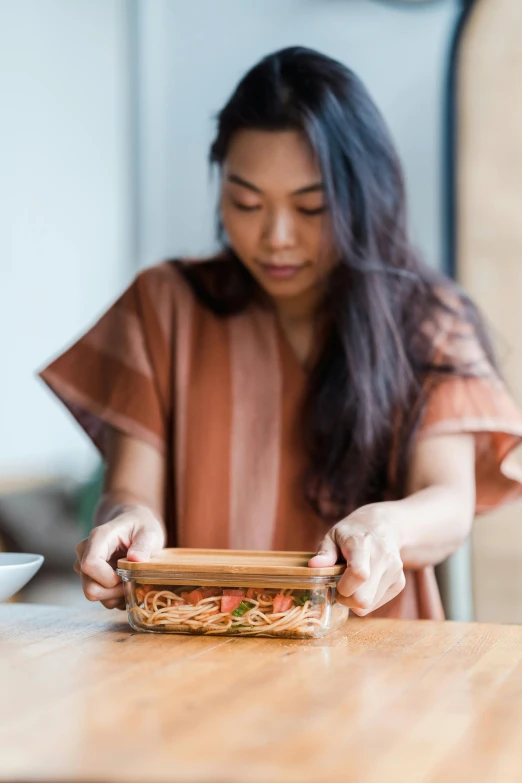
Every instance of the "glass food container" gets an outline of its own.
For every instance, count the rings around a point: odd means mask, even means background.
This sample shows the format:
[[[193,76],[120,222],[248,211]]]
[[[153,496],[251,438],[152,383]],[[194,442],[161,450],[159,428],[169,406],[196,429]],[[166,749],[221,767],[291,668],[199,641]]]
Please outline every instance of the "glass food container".
[[[314,553],[191,549],[173,548],[164,550],[147,562],[132,562],[124,558],[118,561],[118,573],[123,579],[129,622],[134,630],[161,633],[177,633],[207,635],[259,636],[293,638],[311,638],[320,637],[340,626],[348,617],[348,609],[336,602],[336,587],[346,565],[340,565],[324,568],[308,568],[307,563]]]

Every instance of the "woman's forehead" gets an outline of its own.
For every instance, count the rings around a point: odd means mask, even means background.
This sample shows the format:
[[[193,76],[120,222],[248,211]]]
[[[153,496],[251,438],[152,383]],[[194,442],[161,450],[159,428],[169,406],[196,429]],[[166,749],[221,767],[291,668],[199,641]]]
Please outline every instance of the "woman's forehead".
[[[316,184],[321,181],[321,172],[314,158],[310,147],[303,135],[296,131],[276,131],[242,130],[233,136],[224,164],[225,179],[232,175],[250,183],[260,190],[267,193],[274,190],[292,193]]]

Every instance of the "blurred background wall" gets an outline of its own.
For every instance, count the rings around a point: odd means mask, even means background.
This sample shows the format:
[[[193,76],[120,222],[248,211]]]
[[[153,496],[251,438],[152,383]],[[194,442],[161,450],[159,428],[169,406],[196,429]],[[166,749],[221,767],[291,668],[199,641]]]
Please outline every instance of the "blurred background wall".
[[[130,91],[128,16],[125,0],[0,0],[0,90],[1,100],[0,187],[0,229],[2,281],[0,291],[0,353],[3,376],[0,417],[0,478],[82,472],[93,463],[93,449],[34,378],[35,370],[76,335],[115,297],[129,273],[129,260],[132,256],[131,204]]]

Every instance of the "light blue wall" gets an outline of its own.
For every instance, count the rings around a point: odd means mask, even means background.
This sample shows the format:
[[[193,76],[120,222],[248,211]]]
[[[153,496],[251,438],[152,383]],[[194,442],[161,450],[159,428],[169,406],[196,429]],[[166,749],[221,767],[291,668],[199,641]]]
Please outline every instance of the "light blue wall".
[[[2,380],[0,391],[0,475],[76,469],[95,455],[88,442],[33,376],[34,370],[75,336],[114,297],[127,278],[126,266],[129,255],[129,146],[125,0],[0,0],[0,85],[1,105],[0,132],[0,361]]]

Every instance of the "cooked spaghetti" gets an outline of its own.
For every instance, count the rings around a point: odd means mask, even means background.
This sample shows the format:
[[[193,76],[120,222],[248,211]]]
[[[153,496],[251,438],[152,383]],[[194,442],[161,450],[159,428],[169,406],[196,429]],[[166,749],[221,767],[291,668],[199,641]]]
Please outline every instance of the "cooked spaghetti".
[[[167,630],[201,634],[276,635],[312,635],[326,625],[330,607],[323,590],[248,588],[198,587],[188,592],[184,589],[170,586],[137,585],[136,590],[137,604],[131,610],[137,620],[150,629]]]

